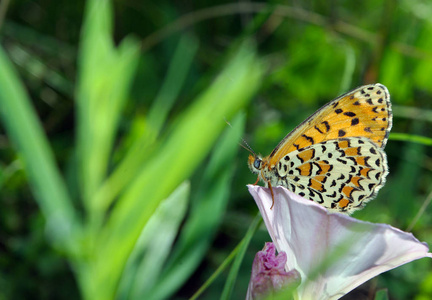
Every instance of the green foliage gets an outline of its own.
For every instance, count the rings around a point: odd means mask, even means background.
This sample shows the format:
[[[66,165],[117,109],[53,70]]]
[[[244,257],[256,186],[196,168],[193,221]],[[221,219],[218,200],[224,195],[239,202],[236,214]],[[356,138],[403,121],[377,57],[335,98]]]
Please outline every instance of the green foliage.
[[[375,293],[375,297],[374,300],[386,300],[390,299],[388,297],[388,291],[386,290],[379,290]]]
[[[376,199],[353,216],[367,221],[388,223],[402,229],[412,226],[414,235],[432,245],[431,207],[421,208],[431,190],[431,61],[432,29],[429,18],[432,4],[422,1],[307,2],[237,3],[224,4],[202,1],[182,6],[169,1],[131,3],[90,0],[85,2],[57,1],[50,4],[19,0],[1,2],[0,12],[0,113],[3,127],[0,131],[0,234],[3,238],[0,256],[0,299],[21,298],[76,298],[79,293],[83,299],[134,299],[152,295],[154,299],[191,297],[211,276],[211,282],[199,297],[205,299],[244,298],[253,258],[270,237],[262,230],[251,237],[249,249],[238,246],[253,222],[257,210],[244,185],[256,181],[246,166],[247,153],[239,148],[238,143],[246,127],[246,139],[256,152],[269,153],[286,134],[322,105],[342,93],[361,84],[381,82],[389,88],[394,109],[394,124],[386,150],[390,169],[387,183]],[[371,295],[377,289],[376,299],[431,299],[432,263],[424,259],[379,276],[375,287],[367,284],[358,291]],[[239,252],[230,272],[229,264]],[[234,128],[227,127],[226,118]]]
[[[260,65],[246,45],[231,59],[225,70],[177,119],[166,124],[172,128],[167,136],[160,136],[160,131],[175,97],[169,90],[176,84],[172,77],[185,74],[171,74],[150,112],[143,131],[131,139],[131,150],[126,149],[125,162],[119,161],[120,167],[128,172],[120,177],[109,178],[110,158],[114,150],[114,143],[121,114],[125,105],[138,59],[138,44],[132,39],[125,39],[118,47],[114,47],[110,37],[111,27],[110,6],[107,1],[89,1],[83,29],[79,63],[79,76],[77,94],[77,123],[76,174],[79,190],[78,195],[84,206],[83,219],[78,220],[70,198],[54,162],[51,150],[22,87],[4,55],[0,57],[4,67],[0,78],[5,92],[2,96],[2,115],[9,134],[14,141],[25,163],[25,168],[47,222],[53,244],[66,253],[75,270],[83,297],[90,299],[109,299],[117,295],[117,286],[128,259],[133,259],[137,256],[131,253],[141,233],[157,228],[160,235],[170,239],[164,241],[165,252],[159,252],[159,274],[184,214],[180,214],[178,221],[163,230],[160,214],[170,219],[169,212],[157,212],[165,208],[161,204],[180,184],[190,176],[207,154],[224,126],[224,117],[230,117],[247,102],[254,91],[249,85],[256,86],[260,75]],[[208,165],[208,174],[203,177],[206,181],[200,194],[198,205],[202,205],[202,199],[213,197],[209,202],[214,207],[200,208],[199,218],[205,209],[213,219],[208,225],[209,230],[214,230],[224,209],[228,193],[229,179],[234,168],[225,168],[226,162],[233,159],[242,122],[238,117],[233,124],[237,129],[230,134],[225,141],[220,141],[220,150],[215,153],[215,160]],[[129,296],[133,298],[166,290],[166,285],[152,291],[154,283],[143,290],[136,282],[139,278],[126,279],[126,285],[134,287]],[[146,252],[155,253],[156,239],[148,238],[139,246],[147,248]],[[154,268],[146,269],[157,259],[144,259],[142,268],[154,278],[158,272]],[[210,242],[207,237],[200,256],[195,255],[192,270],[197,266]],[[185,235],[196,235],[198,224],[202,232],[202,222],[197,219],[193,229],[186,230]],[[178,278],[185,281],[190,271]],[[175,57],[173,62],[179,65],[179,58]],[[192,62],[186,60],[184,70]],[[127,271],[124,276],[129,276],[133,271]],[[181,45],[179,50],[181,54],[185,46]],[[178,283],[168,293],[179,287]],[[114,167],[113,176],[118,172]],[[152,216],[153,222],[148,224]]]

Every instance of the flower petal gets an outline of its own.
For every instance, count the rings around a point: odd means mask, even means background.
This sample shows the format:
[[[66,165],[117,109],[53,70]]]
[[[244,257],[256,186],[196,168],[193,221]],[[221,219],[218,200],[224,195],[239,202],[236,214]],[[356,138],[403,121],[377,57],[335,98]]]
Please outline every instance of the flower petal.
[[[303,198],[282,187],[273,187],[274,197],[274,207],[270,209],[272,205],[272,197],[269,189],[258,186],[247,185],[258,206],[270,235],[279,252],[284,251],[287,255],[287,270],[295,269],[299,271],[302,279],[302,283],[298,290],[299,299],[337,299],[363,283],[379,274],[411,261],[425,257],[432,257],[427,245],[418,241],[411,233],[407,233],[385,224],[375,224],[358,220],[343,214],[329,212],[322,206],[314,202]]]

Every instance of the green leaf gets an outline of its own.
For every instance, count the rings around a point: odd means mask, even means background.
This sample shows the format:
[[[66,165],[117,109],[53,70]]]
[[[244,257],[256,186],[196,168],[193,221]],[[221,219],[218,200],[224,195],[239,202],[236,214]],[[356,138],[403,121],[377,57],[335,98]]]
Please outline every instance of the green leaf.
[[[388,297],[388,293],[387,289],[382,289],[378,290],[375,294],[375,296],[374,300],[386,300],[390,299]]]
[[[198,298],[212,283],[222,272],[231,262],[232,260],[236,259],[235,266],[234,265],[230,274],[234,274],[227,280],[226,284],[225,289],[231,289],[234,284],[235,278],[235,271],[237,268],[238,261],[242,260],[244,256],[244,252],[251,240],[254,235],[262,223],[262,218],[259,212],[250,225],[245,235],[241,241],[236,247],[223,262],[218,268],[210,277],[190,299],[191,300],[199,299]]]
[[[111,9],[109,1],[92,0],[87,3],[85,21],[83,27],[79,59],[79,72],[77,98],[77,118],[78,130],[77,141],[80,185],[82,189],[82,195],[85,206],[92,210],[96,210],[94,196],[107,175],[107,170],[119,121],[132,81],[138,61],[139,45],[137,41],[127,38],[115,49],[111,36]]]
[[[159,276],[166,259],[169,254],[181,223],[186,213],[186,209],[189,202],[190,186],[189,182],[184,182],[166,199],[161,203],[144,228],[126,266],[119,293],[118,299],[143,299],[151,295],[150,291],[155,284],[160,280]]]
[[[153,156],[137,175],[117,203],[103,230],[99,235],[96,253],[98,253],[93,270],[92,283],[104,292],[103,299],[112,297],[122,270],[131,251],[141,231],[162,200],[166,197],[183,181],[190,176],[209,151],[221,131],[225,126],[224,117],[229,118],[247,103],[257,87],[261,76],[261,65],[253,53],[247,47],[243,47],[214,82],[177,121],[173,123],[171,133],[153,152]]]
[[[136,118],[133,124],[141,129],[134,132],[125,140],[129,141],[128,150],[125,156],[113,173],[104,183],[95,197],[95,204],[101,211],[107,208],[118,195],[125,186],[127,186],[141,168],[144,162],[149,159],[149,153],[151,148],[155,143],[162,127],[165,123],[167,115],[175,101],[182,87],[198,46],[195,40],[186,36],[181,39],[175,53],[173,58],[170,63],[169,69],[161,88],[149,112],[147,120]]]
[[[256,217],[253,222],[250,226],[239,248],[235,259],[226,282],[225,283],[224,289],[222,293],[221,298],[226,300],[230,299],[233,290],[238,274],[240,267],[246,252],[248,246],[262,219],[257,217]]]
[[[64,251],[77,253],[76,239],[81,226],[75,214],[73,206],[62,177],[58,169],[50,146],[28,96],[14,69],[1,48],[0,50],[0,114],[9,137],[14,144],[22,160],[31,187],[46,220],[48,236],[53,244]]]
[[[224,133],[217,143],[210,159],[206,164],[206,168],[202,176],[202,180],[194,197],[190,214],[179,237],[178,242],[164,271],[160,279],[157,284],[149,295],[153,295],[148,299],[156,299],[167,298],[177,289],[181,286],[198,266],[204,257],[208,250],[214,237],[215,232],[221,221],[225,213],[231,187],[230,184],[234,168],[234,158],[239,148],[238,142],[244,129],[245,118],[244,114],[239,114],[232,120],[232,128],[227,127]]]
[[[389,138],[391,139],[389,140],[399,141],[403,141],[417,143],[422,144],[428,146],[432,146],[432,138],[412,134],[402,133],[391,133]]]

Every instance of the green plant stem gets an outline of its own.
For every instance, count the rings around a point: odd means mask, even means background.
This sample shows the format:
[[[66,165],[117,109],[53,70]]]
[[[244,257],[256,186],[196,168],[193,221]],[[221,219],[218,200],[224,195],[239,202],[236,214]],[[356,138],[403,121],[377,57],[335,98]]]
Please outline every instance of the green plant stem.
[[[239,262],[241,262],[245,251],[251,240],[253,236],[259,227],[262,223],[262,219],[260,214],[258,213],[254,219],[249,227],[247,232],[241,241],[217,269],[209,278],[194,294],[189,300],[194,300],[198,298],[213,282],[221,273],[235,258],[240,256]],[[226,281],[234,279],[231,277],[236,277],[237,273],[238,272],[230,273],[229,277]],[[232,267],[238,270],[239,264],[235,266]],[[220,299],[224,299],[225,296],[223,295]]]

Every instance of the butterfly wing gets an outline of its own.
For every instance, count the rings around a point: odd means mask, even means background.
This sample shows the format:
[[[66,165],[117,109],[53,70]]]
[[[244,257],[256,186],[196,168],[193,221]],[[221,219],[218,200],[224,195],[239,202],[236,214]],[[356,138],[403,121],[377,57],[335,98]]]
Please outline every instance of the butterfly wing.
[[[276,185],[283,185],[299,195],[321,204],[331,210],[350,213],[363,207],[365,203],[373,199],[380,188],[384,185],[388,170],[386,156],[382,149],[369,139],[365,138],[341,138],[328,141],[324,141],[316,145],[307,147],[300,151],[296,150],[283,157],[276,168],[278,173]]]
[[[335,99],[321,108],[302,123],[286,136],[273,151],[268,158],[269,164],[269,169],[275,167],[280,160],[288,153],[319,143],[340,138],[359,137],[364,137],[368,138],[376,144],[381,149],[385,147],[392,124],[392,113],[389,93],[387,89],[384,85],[378,83],[369,85],[362,86]]]

